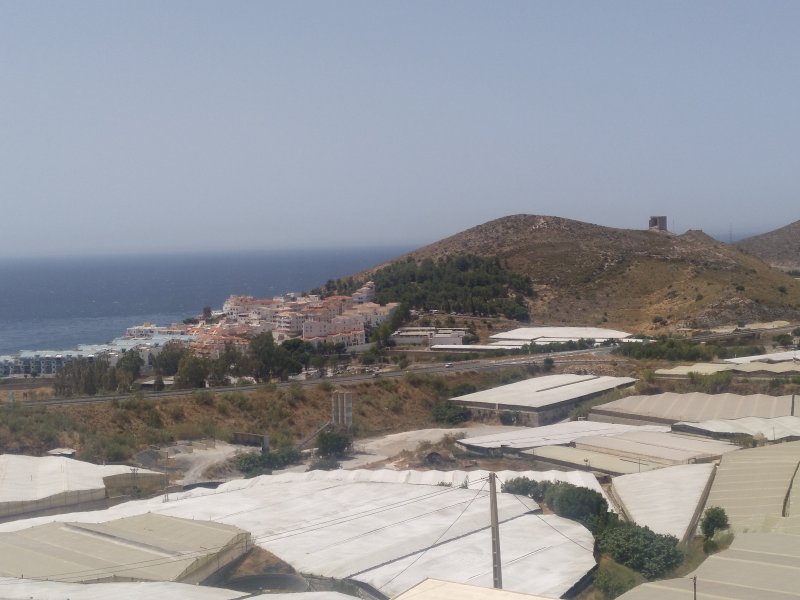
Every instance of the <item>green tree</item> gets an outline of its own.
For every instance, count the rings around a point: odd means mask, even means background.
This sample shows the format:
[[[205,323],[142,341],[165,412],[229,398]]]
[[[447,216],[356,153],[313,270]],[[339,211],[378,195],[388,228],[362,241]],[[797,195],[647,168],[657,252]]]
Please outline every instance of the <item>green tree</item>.
[[[710,507],[705,510],[700,526],[702,534],[707,538],[712,538],[717,530],[727,529],[729,526],[728,516],[723,508],[714,506],[715,507]]]
[[[172,376],[177,373],[180,360],[191,352],[183,343],[174,340],[166,343],[154,360],[154,366],[165,376]]]
[[[175,380],[175,387],[182,389],[200,388],[205,387],[205,382],[209,372],[209,366],[207,361],[194,355],[189,353],[180,360]]]
[[[138,379],[144,362],[139,353],[134,350],[128,350],[130,351],[123,352],[116,362],[116,367],[128,373],[132,380]]]

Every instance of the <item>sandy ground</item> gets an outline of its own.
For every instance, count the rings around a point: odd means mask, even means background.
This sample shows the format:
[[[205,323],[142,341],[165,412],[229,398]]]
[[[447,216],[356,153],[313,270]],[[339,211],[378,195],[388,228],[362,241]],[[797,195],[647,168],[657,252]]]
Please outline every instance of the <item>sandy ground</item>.
[[[396,456],[405,450],[414,451],[421,442],[438,443],[444,436],[473,437],[487,435],[499,431],[510,431],[524,428],[493,425],[479,425],[472,427],[422,429],[355,441],[353,455],[349,458],[341,461],[342,468],[349,469],[361,468]],[[236,445],[217,440],[213,447],[188,443],[170,446],[169,469],[183,472],[183,477],[174,483],[185,485],[208,480],[206,472],[210,467],[224,463],[238,453],[259,451],[255,447]],[[304,472],[308,469],[307,464],[300,464],[289,467],[284,471]],[[232,472],[229,476],[211,477],[215,479],[235,479],[241,476]]]
[[[340,461],[343,469],[355,469],[393,457],[405,450],[414,451],[421,442],[427,441],[434,443],[438,442],[447,435],[462,437],[474,437],[488,435],[500,431],[511,431],[525,428],[496,425],[479,425],[472,427],[440,429],[424,429],[359,440],[354,443],[354,453],[352,458]]]
[[[170,467],[183,471],[183,478],[175,482],[182,485],[205,481],[209,478],[204,476],[204,472],[213,465],[225,462],[237,453],[258,451],[259,449],[254,447],[229,444],[221,441],[216,441],[214,447],[205,447],[197,445],[187,446],[170,446]],[[174,448],[176,453],[171,453]]]

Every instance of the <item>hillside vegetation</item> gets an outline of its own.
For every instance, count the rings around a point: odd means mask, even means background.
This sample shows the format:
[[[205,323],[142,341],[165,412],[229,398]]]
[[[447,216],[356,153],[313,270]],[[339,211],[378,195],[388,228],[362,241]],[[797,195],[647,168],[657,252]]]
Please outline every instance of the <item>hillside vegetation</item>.
[[[532,321],[537,323],[601,325],[651,333],[683,327],[710,327],[729,324],[782,319],[800,320],[800,282],[732,246],[719,242],[697,230],[678,235],[660,232],[611,228],[555,217],[528,215],[515,215],[488,222],[417,250],[392,262],[401,263],[411,259],[420,263],[429,259],[435,263],[453,257],[471,255],[496,258],[505,269],[531,281],[533,294],[526,295]],[[386,264],[360,276],[373,276]]]
[[[772,266],[788,271],[800,271],[800,219],[786,226],[761,235],[755,236],[736,242],[736,247],[755,256],[760,258]]]

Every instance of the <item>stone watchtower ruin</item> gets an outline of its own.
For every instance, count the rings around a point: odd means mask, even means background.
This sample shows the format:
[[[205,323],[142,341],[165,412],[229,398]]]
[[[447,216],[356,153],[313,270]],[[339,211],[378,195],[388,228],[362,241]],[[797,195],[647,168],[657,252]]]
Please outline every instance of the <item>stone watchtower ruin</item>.
[[[667,231],[667,216],[651,216],[649,219],[649,230],[654,231]]]

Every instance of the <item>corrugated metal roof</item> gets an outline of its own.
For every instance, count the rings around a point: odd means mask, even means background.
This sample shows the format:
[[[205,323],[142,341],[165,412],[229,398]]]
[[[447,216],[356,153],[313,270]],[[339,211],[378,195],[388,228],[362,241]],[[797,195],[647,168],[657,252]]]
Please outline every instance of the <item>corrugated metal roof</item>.
[[[596,451],[623,457],[632,458],[637,457],[647,461],[662,464],[687,464],[693,462],[706,462],[738,449],[739,448],[731,443],[693,436],[664,432],[631,431],[612,436],[590,436],[575,440],[575,448]]]
[[[631,415],[645,419],[649,417],[666,421],[675,422],[683,421],[698,422],[714,419],[734,419],[749,416],[755,416],[768,418],[791,415],[792,396],[771,396],[762,394],[748,395],[726,394],[707,394],[694,392],[685,394],[668,393],[644,396],[631,396],[593,407],[589,419],[594,420],[605,421],[609,418]]]
[[[466,448],[478,448],[482,449],[505,448],[520,450],[549,445],[561,445],[568,444],[581,437],[592,436],[609,436],[635,430],[658,431],[669,432],[669,426],[653,425],[629,425],[605,423],[582,420],[528,428],[506,432],[498,432],[493,434],[460,439],[457,444]]]
[[[483,404],[500,405],[523,408],[541,408],[626,386],[636,382],[634,378],[585,375],[562,374],[538,377],[450,399],[459,404]]]
[[[567,446],[545,446],[521,452],[534,460],[541,459],[547,462],[554,462],[565,466],[597,471],[614,475],[642,472],[663,467],[664,465],[638,458],[626,458],[589,450],[585,450]]]
[[[786,600],[800,598],[800,537],[795,535],[747,533],[737,535],[729,549],[709,557],[694,573],[682,578],[648,583],[639,586],[619,597],[620,600],[688,600],[692,598],[693,590],[692,576],[696,575],[697,598],[704,600]]]
[[[0,533],[0,574],[11,577],[15,576],[71,582],[96,581],[119,578],[155,581],[177,581],[190,573],[194,565],[206,560],[232,544],[241,542],[241,555],[247,550],[247,533],[233,526],[147,513],[115,521],[97,524],[75,523],[51,523],[11,533]]]
[[[761,436],[770,441],[775,441],[788,438],[800,438],[800,417],[794,416],[784,416],[775,418],[745,417],[738,419],[718,419],[705,421],[697,423],[693,422],[677,422],[673,427],[706,435],[719,434],[733,435],[738,434],[744,434],[754,436]]]
[[[797,487],[790,489],[800,461],[800,442],[790,442],[753,449],[741,450],[724,456],[718,469],[706,506],[719,506],[725,509],[732,527],[738,531],[756,531],[771,530],[777,522],[769,517],[783,517],[787,496],[791,501],[789,514],[799,513]]]

